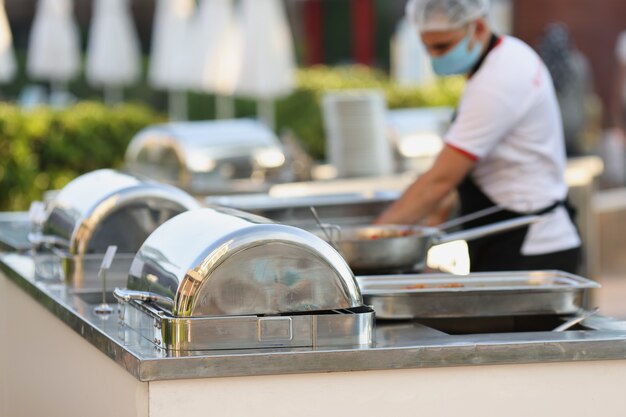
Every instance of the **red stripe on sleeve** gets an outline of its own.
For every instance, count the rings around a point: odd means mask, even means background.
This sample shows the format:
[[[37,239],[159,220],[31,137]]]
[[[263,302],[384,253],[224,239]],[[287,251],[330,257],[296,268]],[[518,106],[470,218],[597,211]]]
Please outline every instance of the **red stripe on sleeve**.
[[[474,162],[479,160],[479,157],[470,152],[467,151],[451,144],[447,143],[446,146],[456,151]]]

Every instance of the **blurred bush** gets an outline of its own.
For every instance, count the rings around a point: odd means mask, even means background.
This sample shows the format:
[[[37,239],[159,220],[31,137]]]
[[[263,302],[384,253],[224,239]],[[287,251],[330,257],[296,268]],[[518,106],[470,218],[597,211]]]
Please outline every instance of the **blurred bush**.
[[[8,104],[0,104],[0,210],[25,210],[33,199],[41,199],[43,191],[60,188],[76,176],[89,171],[105,167],[117,167],[122,163],[126,146],[134,134],[142,128],[150,124],[162,121],[161,117],[147,108],[135,105],[122,105],[110,108],[94,102],[84,102],[62,110],[55,110],[45,107],[25,111],[16,106]]]
[[[297,87],[294,92],[276,103],[276,122],[278,130],[288,129],[300,139],[311,156],[316,159],[323,159],[325,155],[325,137],[321,112],[321,99],[325,92],[337,90],[366,89],[378,89],[384,92],[389,108],[405,108],[443,106],[456,107],[466,80],[462,77],[442,78],[427,86],[412,87],[400,86],[391,79],[384,72],[364,66],[347,66],[337,67],[315,66],[298,71]],[[190,119],[195,120],[214,116],[214,98],[201,94],[190,94],[189,103]],[[256,117],[256,105],[254,101],[242,99],[236,99],[236,113],[238,117]]]
[[[400,86],[394,82],[383,72],[366,67],[356,66],[338,67],[334,68],[319,66],[300,70],[298,74],[298,88],[294,93],[277,103],[277,128],[282,129],[290,129],[304,144],[311,155],[315,158],[320,159],[324,158],[324,132],[320,104],[321,98],[325,92],[334,90],[357,89],[379,89],[384,92],[389,108],[406,108],[440,106],[456,106],[464,86],[464,77],[455,77],[440,79],[428,86],[414,87]]]

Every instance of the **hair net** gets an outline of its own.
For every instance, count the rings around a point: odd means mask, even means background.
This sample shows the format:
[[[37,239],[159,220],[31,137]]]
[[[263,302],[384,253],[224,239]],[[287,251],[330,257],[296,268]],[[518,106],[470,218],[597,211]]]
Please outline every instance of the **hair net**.
[[[407,16],[411,22],[417,26],[420,32],[431,31],[442,31],[460,28],[465,24],[475,19],[486,16],[489,10],[489,0],[409,0],[406,7]]]

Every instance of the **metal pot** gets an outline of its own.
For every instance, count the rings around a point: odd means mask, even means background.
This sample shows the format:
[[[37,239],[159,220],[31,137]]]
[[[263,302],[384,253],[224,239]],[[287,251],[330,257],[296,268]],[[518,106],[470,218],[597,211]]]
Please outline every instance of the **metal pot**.
[[[346,227],[339,228],[330,226],[327,232],[337,244],[337,248],[353,270],[361,272],[378,271],[399,271],[415,269],[424,266],[428,250],[432,246],[457,240],[471,240],[519,228],[533,223],[539,220],[539,216],[525,216],[516,219],[493,223],[489,225],[465,230],[453,233],[446,233],[438,228],[404,225],[393,225]]]

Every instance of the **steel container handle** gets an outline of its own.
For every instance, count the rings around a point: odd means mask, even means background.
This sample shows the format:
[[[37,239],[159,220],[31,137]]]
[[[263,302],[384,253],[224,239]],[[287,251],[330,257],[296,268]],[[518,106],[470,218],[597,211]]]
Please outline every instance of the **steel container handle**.
[[[120,302],[123,302],[127,303],[131,301],[154,302],[165,305],[169,307],[174,307],[174,300],[168,297],[165,297],[154,293],[143,291],[139,291],[117,288],[115,288],[113,292],[114,297]]]
[[[449,220],[436,226],[435,227],[441,231],[454,227],[461,225],[468,222],[473,221],[504,210],[504,206],[496,205],[491,207]]]
[[[493,223],[489,225],[474,228],[447,234],[443,233],[433,237],[432,244],[435,245],[458,240],[473,240],[494,234],[501,233],[520,228],[537,222],[542,217],[534,215],[530,215],[509,220]]]
[[[47,246],[48,247],[60,246],[66,248],[70,248],[70,242],[67,240],[56,236],[50,235],[45,235],[37,232],[33,233],[32,232],[27,235],[28,241],[35,247]]]

